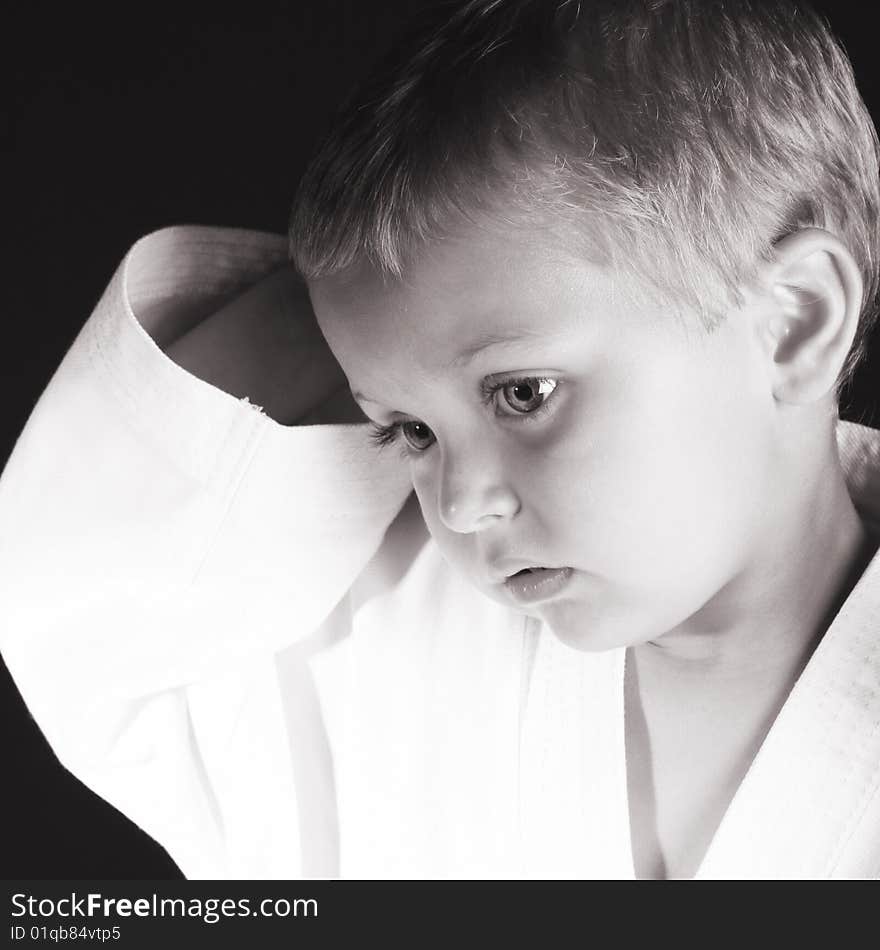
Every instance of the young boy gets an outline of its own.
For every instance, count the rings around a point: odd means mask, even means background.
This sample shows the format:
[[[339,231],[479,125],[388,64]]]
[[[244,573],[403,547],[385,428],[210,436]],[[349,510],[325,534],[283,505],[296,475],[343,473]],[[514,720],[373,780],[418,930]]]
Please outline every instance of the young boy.
[[[877,288],[878,143],[844,56],[819,19],[790,3],[472,1],[406,37],[347,106],[302,182],[291,225],[293,260],[310,296],[282,262],[279,240],[244,232],[174,229],[144,238],[129,255],[29,421],[0,485],[5,658],[39,724],[66,766],[160,841],[190,877],[358,876],[363,877],[845,877],[880,875],[880,558],[880,436],[836,419],[839,394],[864,352]]]

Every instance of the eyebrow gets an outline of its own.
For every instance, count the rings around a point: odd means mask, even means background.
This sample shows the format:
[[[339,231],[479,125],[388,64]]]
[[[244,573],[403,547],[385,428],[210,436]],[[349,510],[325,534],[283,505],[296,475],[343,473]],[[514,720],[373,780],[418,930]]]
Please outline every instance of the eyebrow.
[[[521,334],[515,336],[496,334],[485,334],[464,348],[448,362],[447,366],[451,368],[462,368],[468,366],[480,354],[491,349],[513,349],[542,338],[546,340],[546,333],[524,329]],[[352,397],[359,402],[366,402],[381,407],[382,403],[359,391],[352,390]]]
[[[483,352],[490,349],[500,349],[509,348],[514,349],[526,343],[530,343],[537,339],[546,339],[546,334],[541,331],[524,329],[519,335],[514,336],[495,334],[488,334],[479,338],[464,348],[448,363],[450,367],[464,367],[472,363],[475,358]]]

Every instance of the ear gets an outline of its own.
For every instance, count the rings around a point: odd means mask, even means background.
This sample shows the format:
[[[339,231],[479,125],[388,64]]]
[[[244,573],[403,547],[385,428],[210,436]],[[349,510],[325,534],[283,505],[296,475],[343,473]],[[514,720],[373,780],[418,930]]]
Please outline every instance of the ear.
[[[781,402],[801,405],[815,402],[833,391],[855,335],[862,305],[863,284],[859,268],[845,245],[831,233],[817,228],[807,228],[781,239],[774,247],[774,258],[764,272],[764,287],[769,305],[763,316],[761,329],[772,360],[771,371],[774,398]]]

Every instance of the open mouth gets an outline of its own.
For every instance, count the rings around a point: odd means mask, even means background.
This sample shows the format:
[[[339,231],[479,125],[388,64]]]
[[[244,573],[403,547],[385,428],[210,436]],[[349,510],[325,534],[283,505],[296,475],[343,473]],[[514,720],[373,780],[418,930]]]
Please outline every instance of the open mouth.
[[[557,568],[552,568],[540,566],[536,566],[532,567],[524,568],[508,576],[511,577],[518,577],[533,574],[542,574],[551,571],[560,570]]]
[[[573,572],[570,567],[559,568],[535,567],[521,569],[513,574],[508,576],[505,582],[505,587],[512,598],[516,601],[522,603],[530,603],[551,598],[561,591],[567,584]]]

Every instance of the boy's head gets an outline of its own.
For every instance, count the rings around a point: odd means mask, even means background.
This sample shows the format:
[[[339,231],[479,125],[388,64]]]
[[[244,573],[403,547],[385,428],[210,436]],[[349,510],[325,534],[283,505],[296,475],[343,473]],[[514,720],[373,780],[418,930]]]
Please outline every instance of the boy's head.
[[[805,606],[822,592],[787,590],[779,567],[813,529],[824,543],[849,503],[839,473],[829,468],[836,384],[850,371],[866,333],[877,284],[877,142],[845,58],[818,20],[788,4],[637,0],[609,3],[481,0],[458,7],[445,26],[415,32],[352,101],[303,180],[292,221],[293,259],[309,284],[318,321],[367,413],[405,452],[427,524],[444,553],[490,596],[524,605],[570,642],[588,648],[644,642],[676,628],[721,629],[740,613],[774,610],[766,585]],[[511,581],[504,579],[525,567],[564,568]]]
[[[842,239],[859,265],[864,284],[863,317],[838,384],[844,384],[863,353],[877,291],[880,226],[877,137],[845,56],[821,19],[801,4],[780,0],[474,0],[437,7],[412,28],[351,98],[301,183],[291,224],[293,260],[307,279],[336,274],[362,259],[397,277],[426,245],[470,220],[485,219],[543,228],[598,263],[629,269],[662,295],[668,306],[692,309],[706,328],[715,326],[780,238],[806,226],[826,227]]]

